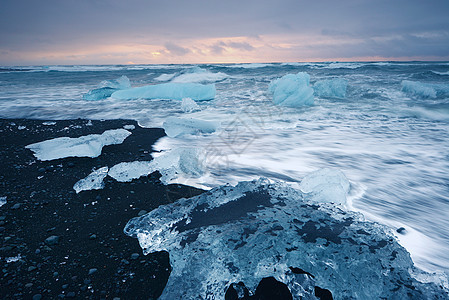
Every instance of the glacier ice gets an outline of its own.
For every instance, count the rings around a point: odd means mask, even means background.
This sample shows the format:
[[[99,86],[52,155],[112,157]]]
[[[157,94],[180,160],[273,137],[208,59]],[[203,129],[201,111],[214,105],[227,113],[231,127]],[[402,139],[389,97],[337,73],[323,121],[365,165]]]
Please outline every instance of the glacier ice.
[[[177,83],[209,83],[222,81],[230,76],[226,74],[221,72],[215,73],[211,72],[208,70],[196,66],[191,68],[186,69],[178,73],[170,74],[163,74],[154,79],[160,81],[169,81]]]
[[[223,186],[189,199],[181,199],[174,203],[161,206],[146,215],[130,220],[124,230],[127,235],[137,237],[145,255],[157,251],[169,251],[172,270],[160,299],[223,299],[227,288],[232,284],[243,282],[250,292],[254,292],[257,285],[263,278],[272,277],[287,285],[294,299],[315,299],[314,289],[328,289],[336,299],[448,299],[448,290],[433,283],[421,283],[409,271],[422,272],[415,268],[407,251],[401,247],[385,227],[375,223],[365,222],[360,214],[344,211],[329,203],[320,204],[307,201],[300,192],[282,183],[260,179],[252,182],[242,182],[235,186]]]
[[[296,74],[288,74],[280,78],[274,80],[270,82],[269,88],[269,92],[273,94],[273,100],[274,104],[292,107],[298,107],[306,105],[312,105],[314,102],[313,88],[310,85],[310,75],[304,72],[300,72]]]
[[[190,118],[189,119],[185,118],[172,117],[168,117],[163,123],[163,127],[166,133],[170,137],[177,137],[188,134],[209,133],[213,133],[219,128],[220,124],[217,122],[208,121]]]
[[[113,98],[122,100],[145,99],[162,99],[181,100],[184,98],[190,98],[196,101],[210,100],[215,98],[216,91],[214,83],[205,85],[196,83],[171,83],[166,83],[151,85],[116,91],[110,96]]]
[[[346,96],[347,85],[348,83],[346,79],[338,78],[333,79],[321,80],[316,82],[313,86],[314,94],[317,96],[326,98],[337,98],[344,99]]]
[[[337,169],[324,168],[308,174],[302,179],[302,180],[299,186],[300,190],[305,193],[306,193],[306,199],[314,202],[324,203],[331,202],[347,206],[347,198],[350,188],[350,184],[347,178],[341,171]]]
[[[120,144],[132,133],[124,129],[116,129],[112,130],[108,130],[101,134],[93,134],[77,138],[63,137],[48,140],[32,144],[26,146],[26,148],[34,152],[34,156],[40,160],[44,161],[70,157],[96,157],[100,155],[103,147],[109,145]]]
[[[189,178],[190,177],[199,177],[205,173],[204,157],[201,151],[195,148],[182,147],[162,153],[162,155],[156,157],[151,161],[145,161],[123,162],[116,165],[110,168],[108,175],[120,182],[129,182],[142,176],[146,176],[156,171],[160,172],[161,176],[160,181],[166,184],[180,176]]]
[[[120,182],[130,182],[134,179],[140,178],[141,176],[145,176],[150,174],[155,171],[155,170],[151,161],[135,161],[133,162],[124,162],[114,165],[109,171],[108,175]]]
[[[188,113],[201,110],[201,109],[197,103],[195,101],[190,98],[183,98],[182,100],[181,107],[182,111],[186,113]]]
[[[445,84],[438,84],[424,83],[416,81],[403,80],[401,83],[402,91],[409,95],[414,96],[425,98],[435,99],[436,98],[445,97],[449,96],[449,85]]]
[[[101,82],[98,88],[90,90],[90,91],[82,96],[84,100],[100,100],[105,99],[109,97],[116,91],[123,89],[129,89],[131,86],[129,78],[125,76],[121,76],[120,78],[113,80],[106,80]]]
[[[82,191],[89,190],[95,190],[102,189],[104,186],[104,181],[103,183],[104,178],[108,175],[108,167],[103,167],[96,170],[89,174],[86,178],[82,179],[75,183],[73,187],[77,194],[78,193]]]

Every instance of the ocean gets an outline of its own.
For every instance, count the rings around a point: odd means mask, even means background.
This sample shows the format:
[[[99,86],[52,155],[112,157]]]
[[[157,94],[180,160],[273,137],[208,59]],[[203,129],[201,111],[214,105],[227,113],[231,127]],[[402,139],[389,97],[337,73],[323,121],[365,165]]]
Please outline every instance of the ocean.
[[[161,138],[153,147],[159,153],[185,147],[198,149],[204,172],[195,176],[176,176],[169,181],[206,189],[257,179],[261,177],[297,186],[308,173],[324,168],[340,170],[350,182],[348,201],[349,209],[362,212],[366,219],[388,226],[411,255],[416,266],[428,272],[449,271],[449,62],[330,62],[323,63],[221,64],[193,65],[153,65],[4,67],[0,68],[0,117],[48,120],[78,119],[134,119],[143,127],[162,128],[168,117],[192,118],[220,124],[215,132]],[[191,111],[184,109],[180,100],[114,99],[87,100],[82,96],[94,89],[109,86],[125,75],[132,87],[170,82],[214,84],[217,92],[213,100],[197,101],[197,107]],[[269,90],[270,82],[287,74],[295,74],[305,71],[310,77],[310,85],[315,88],[313,105],[294,107],[273,104],[273,94]],[[320,82],[343,81],[344,90],[334,91],[318,90]]]

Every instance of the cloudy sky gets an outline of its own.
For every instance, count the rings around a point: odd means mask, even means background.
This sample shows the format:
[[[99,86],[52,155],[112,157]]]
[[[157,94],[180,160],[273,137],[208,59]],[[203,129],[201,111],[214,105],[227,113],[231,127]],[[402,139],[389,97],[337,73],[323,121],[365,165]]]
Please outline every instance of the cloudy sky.
[[[0,0],[0,65],[98,64],[121,64],[239,62],[345,61],[368,60],[449,60],[449,0],[441,0],[246,0],[46,0]]]

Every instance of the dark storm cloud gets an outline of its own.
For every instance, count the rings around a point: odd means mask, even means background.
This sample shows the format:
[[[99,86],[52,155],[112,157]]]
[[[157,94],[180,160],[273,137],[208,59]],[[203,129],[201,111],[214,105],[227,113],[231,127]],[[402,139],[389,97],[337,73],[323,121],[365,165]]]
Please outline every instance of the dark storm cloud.
[[[395,0],[344,0],[340,1],[326,0],[303,1],[299,0],[230,0],[226,1],[202,0],[169,0],[165,1],[139,0],[40,0],[1,0],[0,5],[0,51],[18,52],[31,51],[69,50],[75,47],[133,43],[165,46],[170,54],[182,56],[193,52],[187,47],[182,46],[182,40],[214,38],[218,40],[230,37],[283,36],[287,42],[291,35],[291,43],[302,44],[295,37],[306,35],[310,37],[329,37],[343,42],[333,47],[311,45],[317,53],[317,57],[340,57],[332,49],[348,56],[352,53],[362,56],[374,55],[393,56],[447,56],[444,50],[449,48],[447,35],[449,31],[449,0]],[[254,51],[254,46],[247,42],[228,42],[210,45],[212,53],[221,54],[226,53],[226,47],[246,51]],[[346,45],[347,39],[357,39],[356,50]]]

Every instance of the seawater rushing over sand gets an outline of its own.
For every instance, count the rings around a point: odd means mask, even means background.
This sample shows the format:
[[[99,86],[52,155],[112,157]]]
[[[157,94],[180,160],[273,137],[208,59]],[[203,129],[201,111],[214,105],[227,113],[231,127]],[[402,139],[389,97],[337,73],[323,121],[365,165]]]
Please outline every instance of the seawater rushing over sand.
[[[364,213],[367,218],[388,225],[394,230],[403,227],[406,234],[398,234],[400,240],[411,253],[416,265],[428,271],[449,270],[449,126],[449,63],[389,63],[302,63],[280,64],[204,65],[197,67],[189,65],[115,66],[64,66],[5,68],[0,73],[0,118],[35,118],[44,120],[81,118],[92,119],[136,119],[142,127],[162,127],[168,117],[191,118],[220,123],[216,132],[161,138],[155,146],[155,150],[162,151],[184,147],[195,147],[202,151],[207,172],[195,178],[177,178],[175,182],[206,188],[264,177],[296,184],[309,172],[322,168],[335,168],[343,172],[351,183],[349,195],[353,208]],[[103,80],[114,80],[126,75],[133,87],[166,82],[215,84],[217,94],[213,100],[197,102],[199,109],[189,110],[183,109],[180,100],[120,100],[109,98],[102,100],[83,100],[83,94],[100,86]],[[273,104],[269,84],[274,79],[299,72],[308,72],[312,87],[320,80],[344,79],[347,83],[346,95],[335,97],[315,92],[313,105],[293,108]]]

